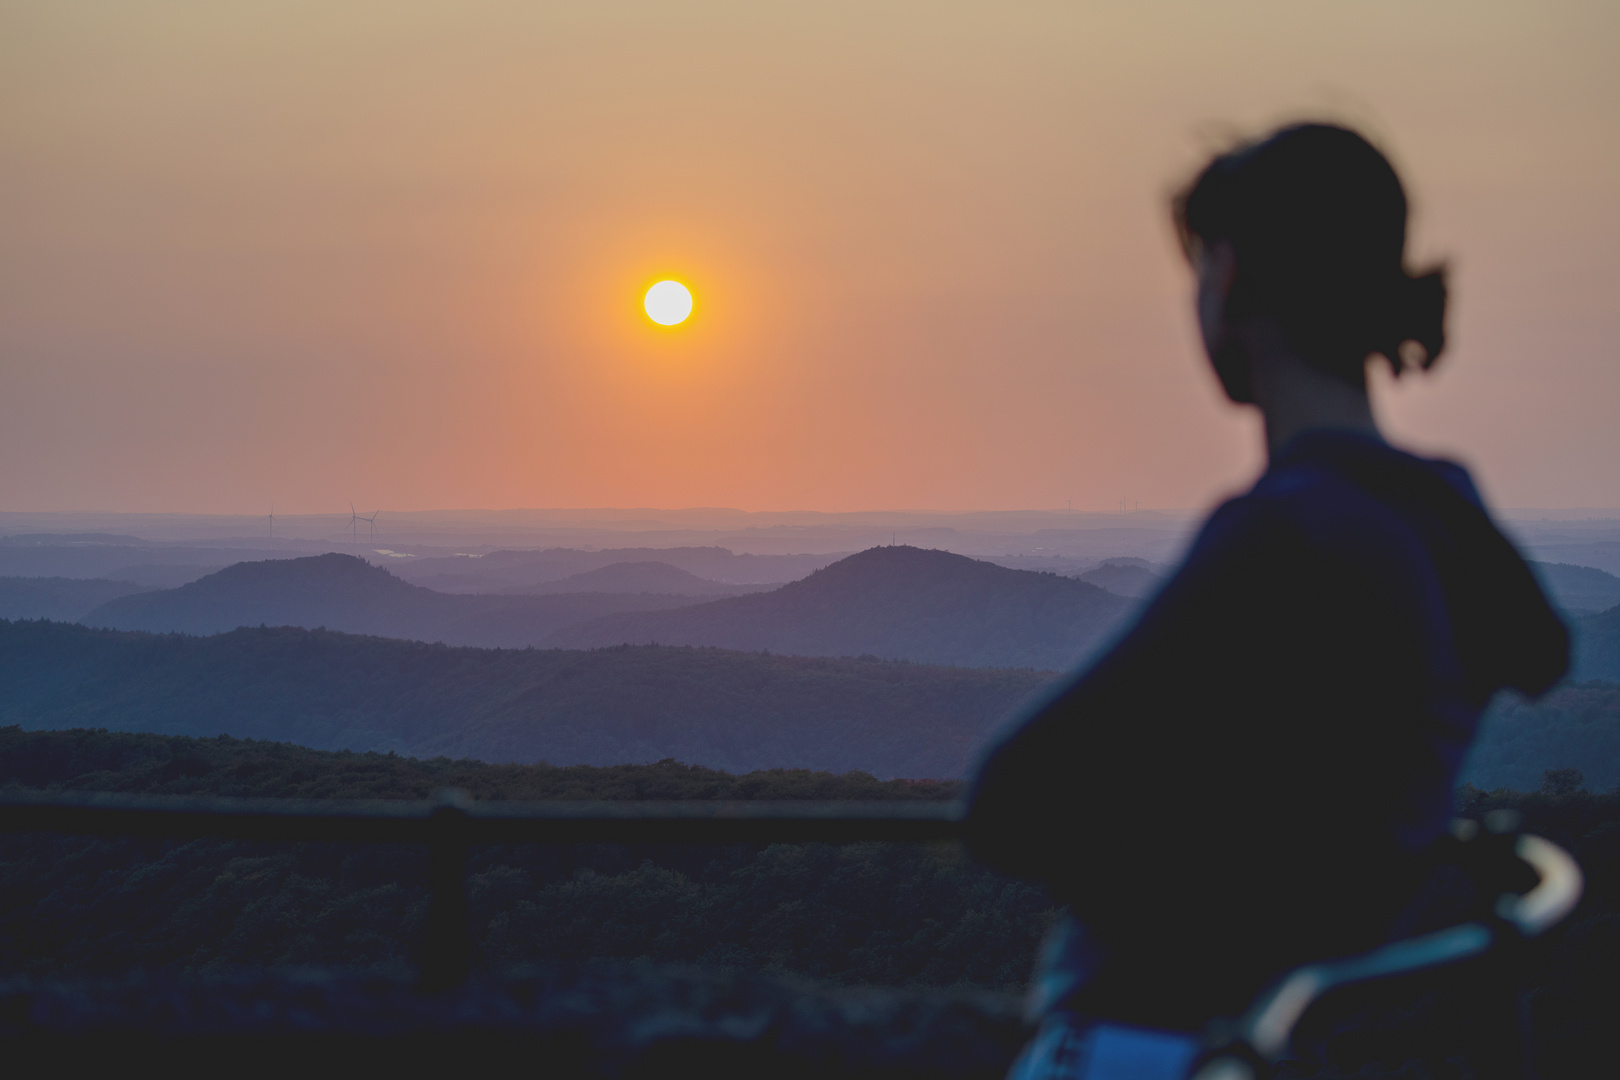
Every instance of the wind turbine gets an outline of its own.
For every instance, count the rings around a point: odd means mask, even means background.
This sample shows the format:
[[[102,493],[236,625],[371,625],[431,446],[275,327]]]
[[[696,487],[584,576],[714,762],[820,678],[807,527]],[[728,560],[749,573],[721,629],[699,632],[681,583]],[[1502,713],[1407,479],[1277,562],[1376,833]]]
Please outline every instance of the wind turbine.
[[[351,501],[351,522],[352,542],[357,543],[357,524],[359,519],[353,503]]]
[[[269,524],[269,535],[271,539],[273,539],[274,505],[273,502],[268,516]]]
[[[375,539],[375,524],[376,518],[381,511],[374,511],[370,517],[361,516],[357,516],[357,520],[367,521],[370,528],[370,542],[374,543]]]

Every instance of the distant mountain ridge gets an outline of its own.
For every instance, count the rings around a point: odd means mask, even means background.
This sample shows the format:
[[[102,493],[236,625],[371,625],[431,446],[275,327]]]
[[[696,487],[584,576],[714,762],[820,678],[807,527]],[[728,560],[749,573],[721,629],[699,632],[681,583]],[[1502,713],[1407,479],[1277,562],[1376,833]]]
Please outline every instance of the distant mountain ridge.
[[[609,593],[578,593],[541,597],[444,594],[408,583],[354,556],[335,554],[237,564],[178,588],[126,596],[106,602],[82,617],[87,625],[116,629],[206,635],[222,633],[244,626],[297,626],[459,645],[518,648],[540,644],[558,629],[609,613],[686,605],[691,597]]]
[[[573,648],[621,644],[700,645],[795,655],[872,656],[972,667],[1026,667],[1052,671],[1070,666],[1114,632],[1136,607],[1135,603],[1088,582],[1053,574],[1009,569],[956,554],[901,545],[868,549],[773,591],[672,610],[608,616],[558,632],[551,643]]]

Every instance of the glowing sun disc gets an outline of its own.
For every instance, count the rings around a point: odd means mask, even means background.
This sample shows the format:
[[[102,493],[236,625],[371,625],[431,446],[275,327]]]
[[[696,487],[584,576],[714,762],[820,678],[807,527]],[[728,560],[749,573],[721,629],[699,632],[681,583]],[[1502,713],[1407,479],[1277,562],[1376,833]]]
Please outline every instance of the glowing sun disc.
[[[644,307],[647,314],[654,322],[668,326],[679,324],[689,317],[693,307],[693,300],[690,292],[682,283],[672,280],[663,280],[649,288],[644,299]]]

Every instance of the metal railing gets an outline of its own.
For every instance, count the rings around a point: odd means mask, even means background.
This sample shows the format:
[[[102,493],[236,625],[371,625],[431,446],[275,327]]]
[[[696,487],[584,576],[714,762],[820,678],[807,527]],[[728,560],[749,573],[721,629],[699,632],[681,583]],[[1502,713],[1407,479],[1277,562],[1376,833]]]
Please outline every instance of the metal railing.
[[[423,990],[444,990],[462,983],[470,971],[471,955],[466,894],[467,849],[476,844],[672,843],[711,844],[794,842],[918,842],[956,839],[962,830],[962,806],[951,801],[613,801],[477,802],[461,790],[446,790],[429,800],[321,800],[18,792],[0,794],[0,832],[60,832],[108,836],[201,837],[255,841],[419,844],[428,847],[430,904],[419,979]]]

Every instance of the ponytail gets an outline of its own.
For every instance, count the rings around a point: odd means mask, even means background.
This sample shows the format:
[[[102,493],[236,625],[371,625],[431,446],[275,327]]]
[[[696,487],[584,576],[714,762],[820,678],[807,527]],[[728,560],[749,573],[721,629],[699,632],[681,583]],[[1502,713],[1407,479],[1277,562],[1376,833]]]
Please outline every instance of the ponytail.
[[[1426,371],[1435,364],[1446,347],[1444,318],[1448,294],[1445,269],[1438,268],[1416,276],[1403,273],[1385,319],[1386,331],[1372,351],[1387,357],[1397,377],[1410,365]],[[1412,357],[1404,346],[1414,343],[1422,349],[1422,357]]]

